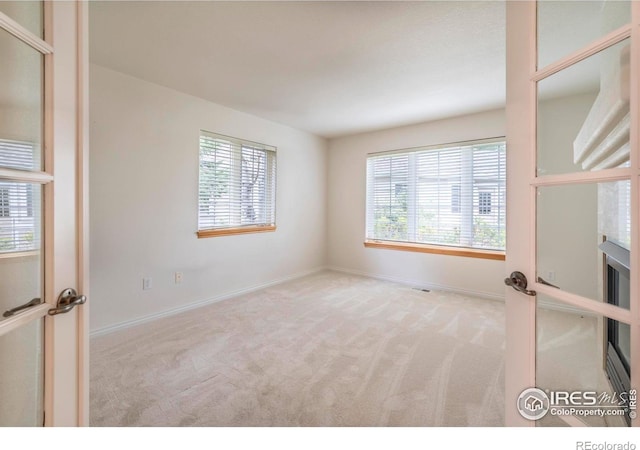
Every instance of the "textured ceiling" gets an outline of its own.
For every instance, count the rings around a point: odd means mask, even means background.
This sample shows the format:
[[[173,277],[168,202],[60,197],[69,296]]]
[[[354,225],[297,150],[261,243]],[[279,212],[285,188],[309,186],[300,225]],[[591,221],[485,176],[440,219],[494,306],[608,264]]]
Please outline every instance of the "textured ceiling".
[[[505,6],[499,2],[90,2],[90,53],[92,62],[236,109],[327,137],[413,123],[498,107],[504,102],[504,32]]]
[[[90,6],[90,56],[92,62],[242,111],[327,137],[332,137],[443,118],[501,107],[505,100],[505,3],[498,1],[443,2],[437,1],[403,2],[362,1],[352,2],[315,1],[150,2],[91,1]],[[604,2],[550,2],[541,11],[545,57],[550,60],[573,51],[603,33],[599,30]],[[544,97],[557,96],[597,89],[600,63],[594,58],[563,77],[557,77],[541,86]]]

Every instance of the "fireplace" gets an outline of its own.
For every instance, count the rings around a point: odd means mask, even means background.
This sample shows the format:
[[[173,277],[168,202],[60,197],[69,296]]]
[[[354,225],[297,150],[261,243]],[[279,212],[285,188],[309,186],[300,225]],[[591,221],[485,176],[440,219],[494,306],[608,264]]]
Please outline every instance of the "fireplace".
[[[615,392],[620,393],[630,391],[630,325],[608,318],[605,325],[606,350],[606,371]],[[610,241],[605,241],[599,246],[605,255],[605,300],[609,303],[626,309],[630,309],[630,251]],[[630,424],[630,418],[626,416],[627,423]]]

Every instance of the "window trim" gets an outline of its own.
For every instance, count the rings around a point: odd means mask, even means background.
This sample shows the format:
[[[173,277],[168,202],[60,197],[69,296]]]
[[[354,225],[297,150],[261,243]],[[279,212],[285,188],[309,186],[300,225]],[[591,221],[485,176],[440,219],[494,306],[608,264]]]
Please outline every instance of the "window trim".
[[[234,227],[226,228],[206,229],[200,230],[196,233],[198,238],[198,239],[214,237],[220,236],[244,234],[268,232],[276,231],[276,225],[257,225],[259,226],[254,226]]]
[[[364,247],[390,250],[394,250],[455,256],[467,257],[494,260],[505,261],[506,257],[506,251],[479,249],[464,247],[456,247],[440,245],[394,241],[374,240],[368,239],[364,241]]]
[[[31,250],[11,252],[0,252],[0,260],[10,258],[24,258],[38,256],[40,255],[40,251],[39,249],[37,250]]]
[[[433,244],[399,241],[394,241],[368,238],[366,235],[367,231],[365,225],[365,234],[364,247],[391,250],[435,254],[476,258],[502,261],[506,261],[506,248],[502,250],[483,249],[481,248],[449,246],[440,244]],[[367,162],[371,157],[382,156],[389,156],[399,154],[411,154],[418,151],[447,149],[452,146],[456,146],[480,144],[488,144],[498,142],[506,142],[506,136],[496,136],[487,138],[451,142],[433,145],[412,147],[387,151],[371,152],[366,155]],[[368,202],[365,205],[365,215],[368,214],[367,208]]]

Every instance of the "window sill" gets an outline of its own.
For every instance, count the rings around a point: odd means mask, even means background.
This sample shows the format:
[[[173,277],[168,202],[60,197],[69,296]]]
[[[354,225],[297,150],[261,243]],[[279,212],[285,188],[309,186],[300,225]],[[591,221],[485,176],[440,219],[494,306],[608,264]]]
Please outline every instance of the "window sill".
[[[465,248],[460,248],[423,244],[386,241],[366,240],[363,245],[368,248],[377,248],[384,249],[436,254],[467,257],[496,260],[505,261],[505,251],[500,251]]]
[[[9,252],[0,253],[0,259],[17,258],[26,257],[39,256],[40,252],[37,250],[33,250],[31,251]]]
[[[221,236],[244,234],[255,233],[268,232],[272,232],[276,230],[276,225],[270,225],[268,226],[251,226],[245,227],[225,228],[215,229],[201,230],[197,232],[197,236],[200,240],[200,238],[205,238]]]

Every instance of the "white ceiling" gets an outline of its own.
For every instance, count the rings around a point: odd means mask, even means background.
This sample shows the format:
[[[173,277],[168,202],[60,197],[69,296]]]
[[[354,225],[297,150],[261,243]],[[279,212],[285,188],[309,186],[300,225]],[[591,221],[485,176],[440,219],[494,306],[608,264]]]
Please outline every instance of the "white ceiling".
[[[505,101],[505,3],[501,1],[259,1],[143,2],[94,1],[90,3],[90,56],[92,62],[239,110],[327,137],[332,137],[432,120],[502,107]],[[580,1],[560,2],[544,2],[539,9],[541,33],[540,53],[545,64],[573,51],[629,20],[629,2]],[[597,90],[602,63],[599,58],[593,58],[540,84],[541,95],[546,98]]]
[[[92,62],[239,110],[327,137],[331,137],[414,123],[500,107],[504,102],[505,65],[504,2],[468,2],[90,2],[90,53]]]

